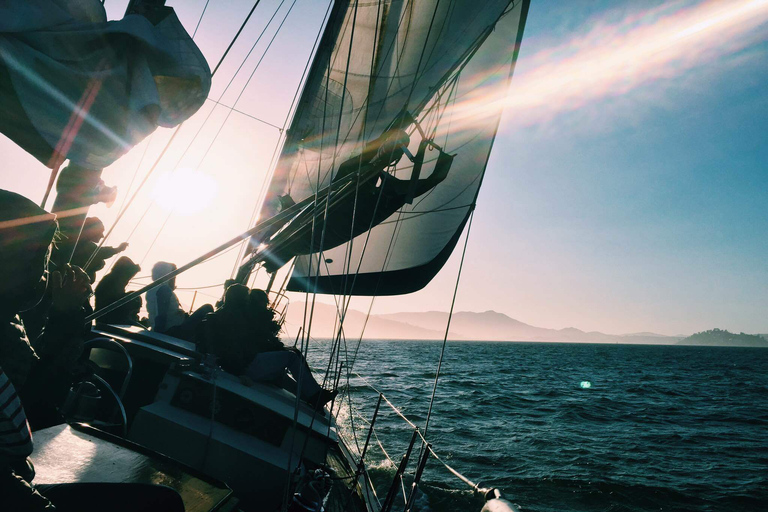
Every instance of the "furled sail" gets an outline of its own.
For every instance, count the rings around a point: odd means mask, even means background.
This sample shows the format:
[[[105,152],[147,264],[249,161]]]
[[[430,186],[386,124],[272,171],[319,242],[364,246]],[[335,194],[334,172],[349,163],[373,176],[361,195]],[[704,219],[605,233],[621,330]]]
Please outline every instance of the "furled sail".
[[[299,203],[306,205],[288,222],[259,239],[262,260],[270,271],[298,255],[288,289],[361,295],[404,294],[424,287],[444,264],[457,241],[473,207],[490,152],[527,13],[528,1],[420,0],[346,1],[336,2],[278,164],[260,217],[266,219]]]
[[[179,21],[171,8],[155,7],[149,17],[131,13],[119,21],[108,22],[100,0],[8,0],[0,3],[0,123],[0,131],[51,168],[66,158],[85,167],[98,169],[109,165],[159,126],[175,126],[189,117],[204,103],[211,85],[211,73],[204,58]]]

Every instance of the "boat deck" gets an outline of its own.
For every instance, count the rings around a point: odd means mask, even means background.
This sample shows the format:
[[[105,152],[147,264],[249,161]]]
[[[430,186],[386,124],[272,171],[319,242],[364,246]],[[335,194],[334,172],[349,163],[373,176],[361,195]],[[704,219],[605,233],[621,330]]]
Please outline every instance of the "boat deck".
[[[165,485],[174,489],[180,494],[188,512],[228,512],[236,509],[237,500],[233,498],[231,489],[224,484],[193,471],[173,460],[151,452],[135,444],[88,427],[60,425],[38,431],[34,433],[35,450],[32,459],[36,469],[35,484],[42,484],[101,482],[106,483],[136,483]]]
[[[350,465],[348,457],[341,443],[337,448],[329,451],[326,463],[336,474],[336,478],[330,491],[326,504],[325,511],[330,512],[378,512],[378,502],[375,496],[375,492],[369,487],[362,476],[358,479],[356,488],[352,488],[354,480],[355,469]]]
[[[42,464],[37,482],[116,482],[161,483],[180,491],[189,511],[238,510],[273,512],[279,509],[287,476],[285,472],[290,434],[276,427],[289,428],[294,419],[296,399],[292,393],[270,384],[244,384],[237,378],[221,372],[216,374],[215,387],[211,375],[203,375],[189,369],[202,357],[189,342],[130,327],[100,325],[96,335],[118,341],[132,357],[134,372],[124,400],[130,424],[129,442],[92,429],[57,427],[36,433],[36,464]],[[337,434],[334,422],[326,416],[313,416],[310,408],[301,404],[297,422],[297,447],[308,434],[305,457],[310,468],[325,463],[336,475],[325,503],[325,511],[378,512],[378,502],[363,477],[353,486],[356,464]],[[122,386],[124,369],[108,358],[109,345],[92,351],[91,356],[104,371],[104,378]],[[218,481],[204,474],[214,475],[237,491],[238,504],[217,508],[222,489],[213,484]],[[172,467],[186,468],[190,473],[182,479],[168,480]],[[211,427],[210,403],[216,397],[222,406],[216,413],[215,429]],[[119,465],[107,474],[103,468],[113,463],[114,458]],[[68,453],[76,453],[74,457],[58,461]],[[162,458],[169,462],[170,468],[162,467]],[[59,456],[49,455],[46,445]],[[102,448],[101,443],[110,443],[114,446]],[[121,451],[120,443],[124,444],[128,453]],[[200,448],[211,444],[216,449]]]

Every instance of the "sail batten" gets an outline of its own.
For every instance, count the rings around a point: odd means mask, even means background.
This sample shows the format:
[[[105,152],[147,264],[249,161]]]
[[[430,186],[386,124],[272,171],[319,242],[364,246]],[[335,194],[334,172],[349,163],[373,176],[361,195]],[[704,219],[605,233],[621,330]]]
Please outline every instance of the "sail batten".
[[[524,23],[528,2],[450,0],[386,0],[367,2],[337,1],[280,156],[260,218],[272,216],[283,207],[315,196],[314,205],[294,219],[290,225],[267,240],[263,260],[271,272],[296,255],[297,259],[289,289],[339,293],[364,295],[406,293],[423,287],[445,263],[472,211],[491,148]]]

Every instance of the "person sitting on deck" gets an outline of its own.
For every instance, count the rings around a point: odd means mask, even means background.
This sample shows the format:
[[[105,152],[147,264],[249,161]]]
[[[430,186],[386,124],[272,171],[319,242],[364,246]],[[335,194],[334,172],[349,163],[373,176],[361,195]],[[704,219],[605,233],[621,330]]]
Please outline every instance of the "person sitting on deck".
[[[47,276],[48,255],[57,230],[55,217],[20,195],[0,189],[0,323],[0,362],[24,400],[34,426],[41,427],[61,422],[56,408],[66,397],[70,387],[73,373],[80,371],[78,360],[82,352],[84,319],[85,313],[83,306],[92,291],[87,275],[77,267],[66,266]],[[19,313],[35,306],[46,292],[46,285],[50,292],[50,303],[44,314],[45,322],[41,334],[30,342]]]
[[[104,225],[98,218],[90,217],[85,219],[81,233],[78,227],[74,233],[64,234],[60,229],[57,242],[52,249],[50,263],[56,268],[60,267],[65,268],[69,265],[85,269],[91,284],[95,284],[96,272],[104,268],[106,260],[121,252],[127,248],[127,243],[120,244],[117,248],[109,247],[98,248],[98,244],[104,235]],[[37,305],[37,306],[22,313],[21,316],[24,321],[27,332],[31,339],[35,339],[39,336],[46,321],[51,302],[50,289]],[[87,299],[83,305],[87,314],[93,312],[90,303]],[[88,260],[94,255],[93,261],[88,266]]]
[[[204,319],[206,314],[213,312],[213,307],[209,304],[204,305],[190,315],[182,309],[174,290],[176,290],[175,277],[168,281],[148,291],[146,295],[148,316],[151,329],[155,331],[186,340],[190,340],[194,338],[197,325]],[[152,271],[152,277],[155,281],[176,270],[176,264],[161,261],[154,265]]]
[[[258,289],[252,289],[249,293],[249,324],[254,337],[265,351],[284,350],[285,348],[278,338],[282,327],[281,323],[275,320],[276,313],[269,305],[269,299],[267,294],[264,290]]]
[[[119,258],[110,272],[101,279],[95,290],[95,309],[99,310],[121,299],[127,294],[126,287],[130,281],[140,270],[140,266],[134,263],[130,258],[124,256]],[[142,304],[142,298],[138,296],[130,302],[100,317],[96,322],[100,323],[130,325],[135,325],[139,323],[139,314]]]
[[[266,293],[261,290],[251,290],[240,284],[233,284],[226,289],[223,307],[207,317],[201,328],[200,349],[216,356],[223,369],[231,374],[243,376],[256,382],[274,382],[285,384],[286,369],[294,379],[288,387],[299,389],[301,399],[319,411],[336,396],[336,392],[323,389],[317,382],[303,356],[298,350],[286,348],[280,341],[278,334],[282,326],[274,318],[274,311],[269,307]]]

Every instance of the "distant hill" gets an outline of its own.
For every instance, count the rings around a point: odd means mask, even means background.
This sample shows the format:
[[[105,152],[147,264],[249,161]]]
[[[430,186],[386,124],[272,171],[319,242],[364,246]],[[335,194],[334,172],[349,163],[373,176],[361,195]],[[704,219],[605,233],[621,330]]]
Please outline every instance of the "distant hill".
[[[628,335],[615,335],[594,331],[588,332],[572,327],[561,329],[552,329],[533,326],[512,318],[502,313],[490,310],[483,312],[457,312],[452,316],[450,329],[451,335],[457,337],[451,339],[466,339],[492,341],[528,341],[573,342],[623,343],[668,344],[677,342],[680,338],[660,335],[653,333],[640,333]],[[378,316],[384,319],[393,320],[432,330],[444,330],[449,314],[442,312],[428,312],[426,313],[398,313]]]
[[[750,347],[764,347],[768,348],[768,340],[761,335],[752,335],[743,333],[735,334],[728,331],[715,328],[711,330],[700,332],[686,338],[677,343],[681,345],[727,346]]]
[[[458,312],[453,314],[448,338],[452,340],[511,341],[580,342],[651,344],[675,344],[681,337],[672,337],[646,332],[623,335],[613,335],[594,331],[587,332],[571,327],[557,330],[533,326],[494,311],[479,312]],[[443,339],[449,313],[433,311],[427,312],[371,315],[366,325],[364,313],[350,309],[345,320],[345,333],[348,338],[357,338],[365,325],[365,339]],[[336,307],[317,303],[312,323],[312,332],[314,337],[332,337],[335,327]],[[287,338],[295,336],[303,322],[303,303],[293,303],[289,309],[285,328]]]
[[[372,315],[366,324],[366,314],[349,308],[346,315],[344,325],[344,331],[347,338],[352,339],[358,338],[365,325],[365,338],[370,339],[443,339],[445,328],[443,324],[442,332],[413,325],[400,321],[382,318]],[[316,302],[313,315],[311,331],[314,338],[334,338],[337,327],[337,312],[336,307]],[[295,338],[304,320],[304,303],[296,302],[289,307],[284,329],[284,338]],[[451,339],[464,339],[452,333]]]
[[[631,333],[625,334],[622,336],[629,337],[634,337],[632,336],[641,337],[659,337],[664,338],[669,337],[669,336],[651,332],[644,331],[646,332]],[[677,335],[673,337],[678,337],[682,338],[686,336],[684,335]]]

